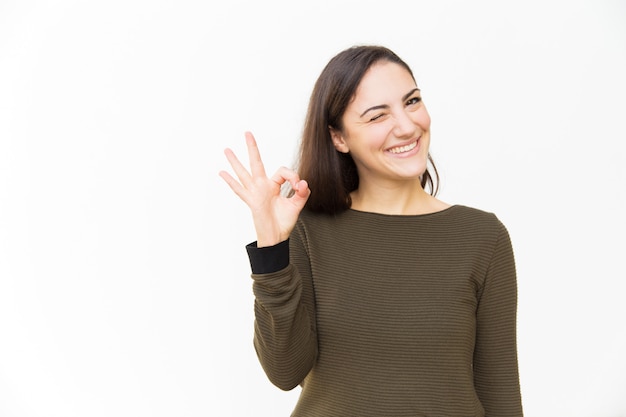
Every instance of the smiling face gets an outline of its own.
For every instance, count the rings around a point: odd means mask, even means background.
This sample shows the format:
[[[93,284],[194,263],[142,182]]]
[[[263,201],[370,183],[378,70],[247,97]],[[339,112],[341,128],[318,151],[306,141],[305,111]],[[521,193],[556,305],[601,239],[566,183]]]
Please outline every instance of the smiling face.
[[[380,61],[368,69],[360,83],[353,100],[348,106],[342,118],[343,126],[342,131],[331,129],[331,136],[336,149],[341,152],[350,153],[356,165],[361,185],[372,180],[394,181],[419,180],[424,173],[427,166],[430,135],[430,117],[421,99],[420,92],[411,74],[400,65],[386,61]]]

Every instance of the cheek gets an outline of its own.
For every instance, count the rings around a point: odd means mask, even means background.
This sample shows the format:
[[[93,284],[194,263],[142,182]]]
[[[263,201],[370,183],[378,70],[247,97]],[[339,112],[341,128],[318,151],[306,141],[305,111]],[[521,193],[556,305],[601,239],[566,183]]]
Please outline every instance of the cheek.
[[[413,114],[415,114],[414,119],[415,123],[416,123],[425,130],[429,130],[431,122],[431,120],[428,112],[425,107],[423,107]]]
[[[430,116],[426,110],[425,108],[424,110],[419,112],[419,124],[426,129],[430,129]]]
[[[430,154],[429,153],[430,143],[430,135],[429,133],[425,133],[427,134],[423,135],[421,141],[422,141],[422,145],[421,145],[423,150],[421,151],[426,155]]]
[[[351,132],[354,134],[350,136],[351,151],[354,151],[356,147],[361,151],[366,151],[377,150],[382,147],[384,147],[389,134],[392,128],[391,124],[387,123],[378,123],[365,126],[357,131]]]
[[[368,130],[369,141],[374,145],[378,144],[379,145],[385,142],[387,137],[393,130],[394,126],[390,118],[389,120],[384,122],[371,125]]]

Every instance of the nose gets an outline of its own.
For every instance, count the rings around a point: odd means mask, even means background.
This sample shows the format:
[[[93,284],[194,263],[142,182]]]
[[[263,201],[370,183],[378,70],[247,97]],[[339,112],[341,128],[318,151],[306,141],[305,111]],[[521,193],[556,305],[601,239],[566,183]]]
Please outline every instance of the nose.
[[[395,136],[400,138],[409,137],[413,136],[415,132],[416,128],[416,123],[412,119],[407,111],[403,110],[397,112],[394,116],[395,122],[394,130],[393,131]]]

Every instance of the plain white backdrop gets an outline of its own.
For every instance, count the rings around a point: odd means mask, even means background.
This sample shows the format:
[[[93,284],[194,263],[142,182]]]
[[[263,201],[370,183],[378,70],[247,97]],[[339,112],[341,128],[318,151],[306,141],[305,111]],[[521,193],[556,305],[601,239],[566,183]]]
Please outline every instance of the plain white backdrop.
[[[442,175],[441,199],[495,212],[510,230],[516,255],[519,285],[518,336],[523,401],[527,417],[626,417],[625,187],[626,93],[626,2],[615,0],[563,1],[375,1],[367,0],[290,2],[286,0],[209,2],[197,0],[30,1],[0,0],[0,417],[289,416],[299,391],[283,392],[268,382],[256,359],[252,343],[253,316],[250,271],[243,245],[255,239],[247,208],[216,174],[228,166],[222,150],[230,146],[245,159],[244,130],[255,133],[269,172],[293,162],[310,90],[323,65],[336,53],[353,44],[380,43],[396,51],[412,67],[432,118],[431,150]]]

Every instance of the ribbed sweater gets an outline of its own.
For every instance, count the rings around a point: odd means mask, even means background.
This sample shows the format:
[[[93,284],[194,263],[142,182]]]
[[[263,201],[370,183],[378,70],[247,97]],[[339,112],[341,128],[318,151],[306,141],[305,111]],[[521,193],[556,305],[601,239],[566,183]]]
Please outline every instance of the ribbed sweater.
[[[494,214],[461,205],[455,205],[440,212],[422,215],[388,215],[349,210],[334,216],[303,211],[288,241],[266,248],[247,247],[251,263],[255,304],[255,324],[254,345],[261,364],[271,382],[283,390],[289,390],[301,385],[302,389],[292,417],[399,417],[404,416],[455,417],[485,416],[492,417],[522,416],[516,345],[517,286],[514,256],[509,235],[505,227]]]

